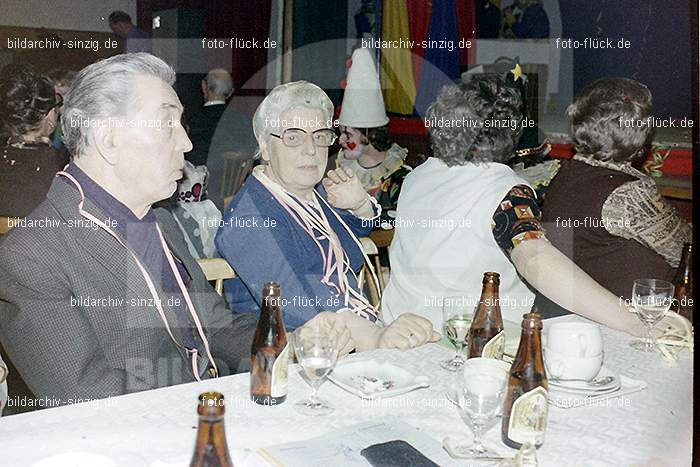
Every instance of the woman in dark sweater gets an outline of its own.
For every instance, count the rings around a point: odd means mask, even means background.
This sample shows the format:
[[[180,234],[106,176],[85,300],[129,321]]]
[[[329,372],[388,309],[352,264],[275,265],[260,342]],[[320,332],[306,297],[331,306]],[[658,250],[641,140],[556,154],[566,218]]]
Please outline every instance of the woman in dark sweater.
[[[692,228],[660,194],[652,178],[633,167],[633,163],[644,154],[644,147],[653,137],[651,92],[643,85],[630,79],[606,78],[594,82],[582,90],[568,109],[576,155],[564,163],[549,187],[543,214],[543,219],[550,241],[599,283],[620,297],[630,297],[634,279],[645,278],[672,280],[674,268],[678,266],[684,242],[691,242]]]
[[[69,161],[53,148],[49,137],[56,127],[58,111],[62,101],[55,93],[54,87],[49,78],[37,73],[25,66],[12,64],[4,67],[0,74],[0,174],[0,216],[15,217],[25,217],[43,200],[56,173]]]

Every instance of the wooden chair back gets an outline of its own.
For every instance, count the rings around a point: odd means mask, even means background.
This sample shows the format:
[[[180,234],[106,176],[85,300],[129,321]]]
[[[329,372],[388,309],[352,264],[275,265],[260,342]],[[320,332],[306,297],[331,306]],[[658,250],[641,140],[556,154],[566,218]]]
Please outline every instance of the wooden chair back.
[[[378,309],[381,303],[381,295],[383,294],[385,287],[379,255],[378,247],[370,237],[362,237],[360,240],[363,250],[373,264],[379,283],[379,290],[377,290],[375,283],[371,278],[371,273],[367,264],[364,265],[362,270],[358,279],[358,288],[362,290],[367,277],[367,285],[370,297],[370,302],[374,307]]]
[[[0,235],[4,235],[12,229],[11,221],[17,218],[15,218],[0,216]]]
[[[198,259],[197,261],[203,272],[207,280],[214,283],[215,290],[219,295],[223,295],[223,288],[224,280],[236,278],[235,272],[228,262],[222,258],[207,258],[205,259]]]
[[[245,157],[241,154],[237,152],[223,152],[224,167],[221,186],[221,198],[226,198],[234,195],[238,191],[249,174],[251,173],[253,165],[253,160]]]

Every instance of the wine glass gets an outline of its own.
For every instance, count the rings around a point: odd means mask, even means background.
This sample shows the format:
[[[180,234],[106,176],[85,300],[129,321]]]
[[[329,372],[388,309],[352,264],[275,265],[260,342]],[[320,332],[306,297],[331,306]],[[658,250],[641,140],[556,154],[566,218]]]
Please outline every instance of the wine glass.
[[[460,457],[496,457],[500,455],[482,444],[482,436],[497,423],[506,391],[508,374],[508,365],[494,359],[474,358],[468,360],[464,366],[464,378],[458,385],[454,386],[452,395],[459,409],[461,418],[470,425],[473,435],[473,443],[469,445],[463,445],[451,447],[452,451]]]
[[[459,370],[463,367],[465,360],[462,354],[462,350],[466,346],[473,315],[472,313],[468,312],[466,307],[465,298],[461,297],[444,297],[442,306],[443,322],[443,333],[456,348],[457,351],[454,358],[440,362],[440,366],[446,370],[455,372]]]
[[[672,283],[666,281],[655,279],[639,279],[634,281],[633,285],[632,298],[634,307],[638,316],[645,326],[646,330],[645,340],[632,342],[631,346],[637,350],[645,352],[650,352],[654,351],[654,339],[652,333],[653,326],[668,312],[673,300],[674,287]]]
[[[312,389],[309,399],[296,403],[294,408],[302,414],[316,416],[327,415],[333,412],[334,408],[326,402],[318,398],[317,393],[319,388],[336,363],[338,356],[337,338],[333,333],[319,329],[315,329],[307,327],[300,327],[293,334],[293,343],[298,362],[302,368]]]

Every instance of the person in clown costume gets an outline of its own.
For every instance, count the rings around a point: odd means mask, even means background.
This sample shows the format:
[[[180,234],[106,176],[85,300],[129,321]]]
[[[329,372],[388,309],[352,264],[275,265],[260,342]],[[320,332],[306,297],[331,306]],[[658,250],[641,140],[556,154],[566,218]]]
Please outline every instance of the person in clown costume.
[[[370,50],[361,48],[353,52],[338,122],[340,133],[339,143],[342,148],[337,155],[336,164],[337,168],[343,167],[355,173],[367,193],[374,197],[385,211],[395,208],[403,179],[412,169],[406,164],[407,150],[395,143],[389,132],[388,125],[389,119],[386,114],[377,70]]]

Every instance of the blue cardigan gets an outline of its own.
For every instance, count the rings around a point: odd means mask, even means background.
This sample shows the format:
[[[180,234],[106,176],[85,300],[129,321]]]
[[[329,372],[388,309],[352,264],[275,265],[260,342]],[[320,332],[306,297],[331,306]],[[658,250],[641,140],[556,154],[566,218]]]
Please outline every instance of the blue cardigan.
[[[302,325],[321,311],[336,311],[344,306],[344,297],[337,295],[334,289],[320,282],[323,275],[323,261],[316,244],[273,197],[257,178],[251,175],[226,209],[215,240],[218,251],[233,267],[239,277],[225,282],[226,297],[234,313],[260,313],[262,286],[271,280],[281,285],[281,306],[286,327],[293,328]],[[363,265],[363,253],[326,205],[321,202],[322,208],[331,226],[338,236],[349,258],[352,269],[358,275]],[[335,210],[358,238],[370,234],[371,222],[364,222],[346,210]],[[320,183],[316,189],[322,198],[327,199],[325,191]],[[356,279],[348,272],[348,282],[356,289]],[[328,240],[319,240],[325,251],[328,246]]]

